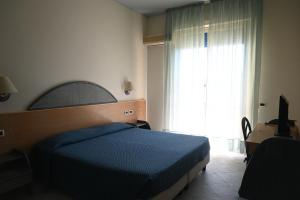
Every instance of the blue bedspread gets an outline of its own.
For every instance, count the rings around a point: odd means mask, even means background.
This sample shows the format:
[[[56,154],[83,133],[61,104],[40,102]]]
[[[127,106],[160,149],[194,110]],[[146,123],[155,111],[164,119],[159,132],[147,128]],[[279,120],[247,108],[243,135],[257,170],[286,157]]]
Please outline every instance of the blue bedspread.
[[[136,128],[127,124],[118,123],[88,128],[67,132],[43,141],[36,146],[35,151],[38,174],[45,180],[73,196],[76,199],[147,199],[163,191],[172,185],[198,162],[204,159],[209,153],[209,143],[207,137],[200,137],[153,131]]]

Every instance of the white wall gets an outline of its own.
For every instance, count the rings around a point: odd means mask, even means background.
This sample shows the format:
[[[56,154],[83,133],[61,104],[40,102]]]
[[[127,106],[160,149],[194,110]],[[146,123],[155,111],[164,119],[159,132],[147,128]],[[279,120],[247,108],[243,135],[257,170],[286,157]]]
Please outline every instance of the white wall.
[[[0,104],[0,112],[10,112],[23,110],[38,96],[52,87],[68,81],[83,80],[98,83],[113,93],[118,100],[145,98],[146,76],[145,59],[145,48],[142,42],[143,30],[143,16],[128,9],[112,0],[25,0],[0,0],[0,74],[9,76],[18,88],[19,92],[6,102]],[[133,82],[134,91],[128,96],[124,95],[121,85],[125,77]]]
[[[263,27],[262,55],[261,70],[260,93],[260,102],[266,103],[266,107],[259,109],[259,121],[264,122],[278,117],[278,112],[279,96],[284,93],[290,102],[290,118],[300,121],[300,0],[264,0]],[[153,35],[161,34],[164,29],[164,23],[165,17],[159,16],[155,17],[148,17],[146,30]],[[151,104],[160,104],[164,99],[157,99]],[[158,60],[158,57],[154,57],[156,63],[163,63],[163,60]],[[151,87],[151,83],[148,80],[148,87]],[[152,76],[156,76],[159,74],[152,74]],[[161,88],[156,84],[155,82],[156,87]],[[158,24],[157,20],[161,20]],[[156,26],[152,24],[156,22]],[[151,115],[149,115],[150,119],[151,120]]]
[[[279,96],[282,94],[286,95],[290,103],[290,118],[300,121],[300,0],[264,0],[263,29],[262,54],[262,64],[260,92],[260,101],[266,103],[266,107],[259,110],[259,120],[264,122],[278,117]]]
[[[147,114],[147,118],[153,130],[162,130],[163,128],[163,100],[164,96],[163,85],[163,75],[164,53],[164,46],[162,45],[158,45],[154,46],[148,46],[148,58],[147,81]]]

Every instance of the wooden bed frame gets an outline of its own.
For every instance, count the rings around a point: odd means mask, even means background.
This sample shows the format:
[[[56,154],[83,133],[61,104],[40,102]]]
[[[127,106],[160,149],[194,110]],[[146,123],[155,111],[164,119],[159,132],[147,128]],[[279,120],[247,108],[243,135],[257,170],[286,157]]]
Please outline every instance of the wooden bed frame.
[[[8,113],[0,114],[0,129],[5,131],[5,136],[0,138],[0,154],[7,152],[13,149],[29,150],[36,144],[42,140],[66,131],[97,125],[106,124],[113,122],[128,122],[133,123],[139,120],[146,120],[146,104],[145,100],[133,100],[114,103],[92,105],[78,106],[71,107],[50,109],[12,113]],[[207,155],[204,160],[201,161],[169,188],[152,198],[150,200],[171,200],[187,185],[192,181],[207,164],[209,161],[209,155]],[[133,115],[125,115],[125,111],[133,110]]]
[[[0,114],[0,129],[5,131],[5,136],[0,138],[0,154],[15,149],[30,150],[33,145],[44,139],[63,132],[96,125],[107,124],[113,122],[129,122],[133,123],[139,120],[146,120],[146,104],[145,100],[135,100],[133,101],[126,101],[114,103],[91,105],[78,106],[61,108],[50,109],[12,113],[8,113]],[[125,115],[125,112],[130,110],[134,111],[132,115]]]

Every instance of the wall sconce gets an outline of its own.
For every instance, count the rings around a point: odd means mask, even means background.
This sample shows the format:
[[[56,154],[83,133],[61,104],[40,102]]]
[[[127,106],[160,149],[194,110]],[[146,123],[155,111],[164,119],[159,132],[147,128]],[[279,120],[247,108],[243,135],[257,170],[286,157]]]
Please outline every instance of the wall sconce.
[[[12,93],[17,93],[18,91],[12,82],[9,78],[4,76],[0,76],[0,102],[2,102],[7,101]]]
[[[124,82],[124,91],[126,95],[129,95],[132,90],[133,89],[132,84],[130,81],[126,80]]]

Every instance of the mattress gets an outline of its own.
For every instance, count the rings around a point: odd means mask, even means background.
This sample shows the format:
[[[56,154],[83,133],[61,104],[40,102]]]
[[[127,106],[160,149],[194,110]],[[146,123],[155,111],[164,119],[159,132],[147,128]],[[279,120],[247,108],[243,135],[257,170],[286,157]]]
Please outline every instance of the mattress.
[[[76,199],[148,199],[167,189],[209,154],[209,140],[205,137],[193,136],[154,131],[137,128],[127,124],[117,123],[93,127],[67,132],[53,137],[39,143],[34,150],[35,158],[35,169],[39,177],[46,182],[60,189],[69,194]]]

